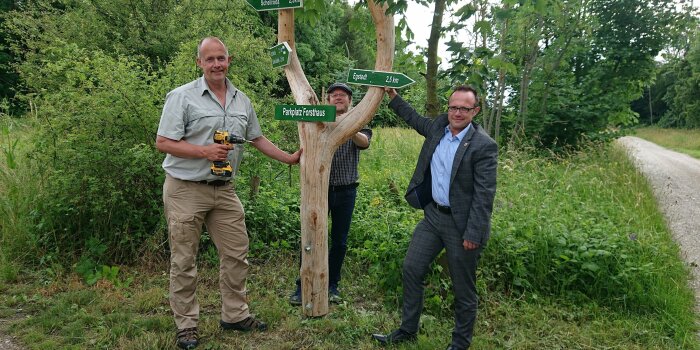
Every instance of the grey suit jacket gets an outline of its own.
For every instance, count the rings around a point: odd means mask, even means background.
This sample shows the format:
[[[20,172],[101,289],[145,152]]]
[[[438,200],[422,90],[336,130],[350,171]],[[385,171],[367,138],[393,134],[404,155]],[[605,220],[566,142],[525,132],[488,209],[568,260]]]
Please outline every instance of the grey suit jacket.
[[[490,235],[491,217],[496,188],[498,147],[495,141],[476,123],[472,122],[472,127],[463,140],[455,155],[449,189],[449,197],[452,216],[456,226],[462,233],[462,238],[482,245],[486,244]],[[415,170],[406,192],[405,198],[410,205],[419,209],[433,203],[430,166],[432,156],[444,134],[444,129],[449,123],[447,115],[443,114],[434,119],[421,116],[405,101],[397,95],[389,104],[390,108],[420,134],[425,137]]]

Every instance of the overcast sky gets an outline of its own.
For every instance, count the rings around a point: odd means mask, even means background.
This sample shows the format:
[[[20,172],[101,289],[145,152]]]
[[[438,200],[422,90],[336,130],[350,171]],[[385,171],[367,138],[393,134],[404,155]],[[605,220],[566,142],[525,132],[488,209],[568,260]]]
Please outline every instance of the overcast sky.
[[[415,36],[413,40],[417,45],[427,49],[428,43],[428,38],[430,34],[432,20],[433,18],[433,8],[420,5],[413,1],[409,1],[406,16],[408,24]],[[445,41],[450,39],[449,38],[441,38],[438,50],[438,54],[443,60],[443,64],[447,64],[450,56],[446,49]],[[443,25],[449,23],[451,19],[451,11],[446,10],[443,19]],[[452,9],[454,10],[459,7],[453,5]],[[465,33],[461,33],[459,34],[466,35]],[[398,23],[398,19],[394,20]],[[415,50],[415,46],[411,48]]]

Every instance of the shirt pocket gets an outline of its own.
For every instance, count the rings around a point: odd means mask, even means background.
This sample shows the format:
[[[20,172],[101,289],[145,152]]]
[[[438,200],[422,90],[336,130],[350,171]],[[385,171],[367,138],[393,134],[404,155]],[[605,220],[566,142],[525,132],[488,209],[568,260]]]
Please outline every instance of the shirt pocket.
[[[211,118],[218,118],[221,120],[223,116],[223,113],[212,110],[202,109],[198,109],[188,112],[185,122],[187,128],[191,128],[198,124],[203,122]]]

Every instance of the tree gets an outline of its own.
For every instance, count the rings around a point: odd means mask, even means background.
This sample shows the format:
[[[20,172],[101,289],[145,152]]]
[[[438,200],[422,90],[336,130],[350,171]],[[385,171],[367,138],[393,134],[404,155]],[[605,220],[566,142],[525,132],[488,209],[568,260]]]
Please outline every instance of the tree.
[[[697,97],[700,96],[700,30],[698,30],[686,56],[686,60],[680,62],[678,69],[679,72],[678,79],[673,87],[674,94],[672,98],[667,99],[671,104],[671,110],[668,112],[679,122],[678,126],[682,126],[690,128],[700,128],[700,99]]]
[[[162,157],[152,145],[165,93],[169,90],[200,76],[194,64],[197,41],[214,31],[226,42],[233,57],[229,77],[235,85],[251,97],[259,116],[270,116],[276,101],[270,97],[270,86],[275,86],[280,77],[271,68],[267,49],[274,41],[273,30],[262,25],[254,11],[244,2],[227,3],[214,10],[209,3],[181,2],[175,8],[162,12],[162,20],[169,23],[186,22],[186,27],[174,26],[169,28],[173,38],[186,38],[165,50],[160,43],[144,39],[150,32],[109,27],[123,22],[106,23],[93,2],[58,3],[46,1],[26,2],[5,17],[4,29],[9,35],[12,52],[23,60],[17,65],[18,75],[26,89],[17,97],[33,103],[35,115],[41,122],[35,131],[33,159],[40,163],[44,172],[38,184],[46,187],[38,204],[34,225],[27,228],[40,244],[47,259],[68,264],[103,245],[107,247],[95,260],[101,263],[133,263],[147,249],[159,250],[145,241],[161,239],[162,226],[161,211]],[[246,154],[246,170],[256,171],[270,165],[263,157],[257,162],[255,153]],[[112,6],[128,8],[133,5],[136,13],[154,11],[118,0]],[[150,58],[126,48],[135,42],[146,52],[155,53]],[[263,123],[265,131],[276,132],[274,121]],[[283,145],[292,142],[280,131],[278,139]],[[85,37],[84,28],[95,29],[92,35]],[[124,37],[116,35],[121,29]]]
[[[351,111],[338,117],[335,123],[309,122],[299,122],[298,129],[303,153],[300,162],[301,188],[301,243],[302,264],[301,268],[302,300],[304,314],[311,316],[320,316],[328,313],[328,283],[327,214],[328,210],[327,195],[331,161],[334,153],[338,146],[358,131],[371,120],[384,94],[383,89],[374,86]],[[305,76],[296,53],[296,44],[294,34],[294,10],[279,10],[278,35],[278,42],[287,42],[292,49],[289,65],[285,66],[285,72],[296,104],[307,105],[319,104],[318,99]],[[388,7],[369,0],[368,5],[375,23],[377,38],[377,55],[375,70],[390,71],[392,66],[394,51],[394,30],[393,17],[386,14]]]

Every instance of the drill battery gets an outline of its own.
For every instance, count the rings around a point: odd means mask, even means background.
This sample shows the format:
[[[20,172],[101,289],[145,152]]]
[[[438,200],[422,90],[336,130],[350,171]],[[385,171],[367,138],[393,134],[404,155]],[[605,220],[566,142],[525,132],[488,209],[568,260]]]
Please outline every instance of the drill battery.
[[[234,134],[228,132],[223,130],[216,130],[213,137],[214,142],[218,144],[230,145],[235,144],[242,144],[246,142],[244,138]],[[229,177],[233,175],[233,170],[231,165],[229,161],[213,161],[211,168],[211,174],[224,177]]]

